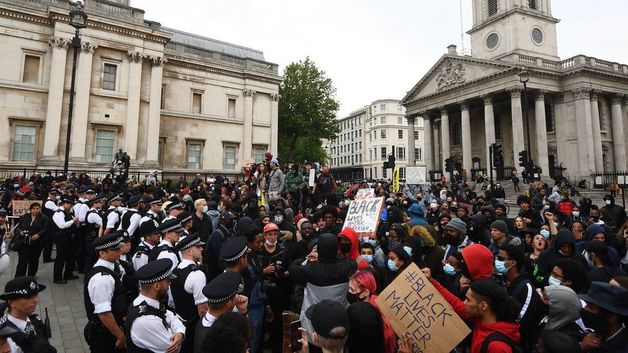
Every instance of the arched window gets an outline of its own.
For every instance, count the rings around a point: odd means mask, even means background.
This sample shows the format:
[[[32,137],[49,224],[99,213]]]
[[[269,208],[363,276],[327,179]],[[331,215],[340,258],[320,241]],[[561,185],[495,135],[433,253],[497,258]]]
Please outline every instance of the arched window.
[[[498,0],[488,0],[488,13],[489,17],[494,15],[497,14],[498,10]]]

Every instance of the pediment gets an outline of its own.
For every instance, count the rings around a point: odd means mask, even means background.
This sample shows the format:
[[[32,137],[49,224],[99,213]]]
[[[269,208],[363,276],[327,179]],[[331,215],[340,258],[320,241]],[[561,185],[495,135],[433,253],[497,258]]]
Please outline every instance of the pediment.
[[[468,57],[443,56],[403,99],[402,104],[427,96],[450,90],[485,77],[492,76],[501,72],[510,70],[513,66],[506,63],[492,61],[480,60]]]

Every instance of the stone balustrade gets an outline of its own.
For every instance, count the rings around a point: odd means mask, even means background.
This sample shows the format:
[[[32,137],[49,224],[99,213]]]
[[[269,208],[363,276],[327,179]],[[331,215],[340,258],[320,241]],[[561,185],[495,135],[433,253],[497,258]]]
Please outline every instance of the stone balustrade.
[[[628,65],[624,65],[617,63],[591,57],[580,55],[560,61],[555,61],[542,58],[533,57],[528,55],[518,54],[516,58],[517,62],[524,64],[527,66],[536,66],[548,69],[564,71],[579,67],[588,67],[606,71],[614,72],[625,75],[628,75]]]

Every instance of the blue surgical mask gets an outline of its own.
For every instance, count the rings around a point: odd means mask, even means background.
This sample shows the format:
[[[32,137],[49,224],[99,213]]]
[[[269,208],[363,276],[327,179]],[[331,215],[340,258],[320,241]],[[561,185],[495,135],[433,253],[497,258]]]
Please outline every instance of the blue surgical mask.
[[[393,260],[389,259],[387,262],[387,266],[390,271],[396,272],[398,270],[398,266],[396,264]]]
[[[561,281],[553,276],[550,276],[548,280],[548,284],[551,286],[560,285],[562,284]]]
[[[208,206],[206,205],[204,206],[203,207],[202,212],[205,213],[209,212],[208,211]]]
[[[409,255],[407,256],[412,256],[413,249],[411,247],[405,246],[403,247],[406,252]]]
[[[578,218],[580,216],[580,212],[578,211],[572,211],[572,213],[573,217]]]
[[[447,263],[443,267],[444,272],[449,275],[454,275],[456,272],[455,268],[451,265]]]
[[[540,232],[541,235],[546,239],[548,239],[550,236],[550,232],[548,230],[542,229]]]
[[[368,263],[371,264],[373,260],[373,255],[362,255],[363,259]]]
[[[496,269],[498,273],[502,274],[502,275],[507,273],[509,269],[507,267],[506,269],[505,263],[504,261],[496,260],[494,262],[495,266],[495,270]]]

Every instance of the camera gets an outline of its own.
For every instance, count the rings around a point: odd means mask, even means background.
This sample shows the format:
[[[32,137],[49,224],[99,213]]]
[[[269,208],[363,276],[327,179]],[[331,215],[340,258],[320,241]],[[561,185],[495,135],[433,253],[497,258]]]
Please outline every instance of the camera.
[[[23,230],[21,233],[21,234],[23,238],[23,243],[26,245],[30,245],[32,240],[32,236],[28,230]]]

